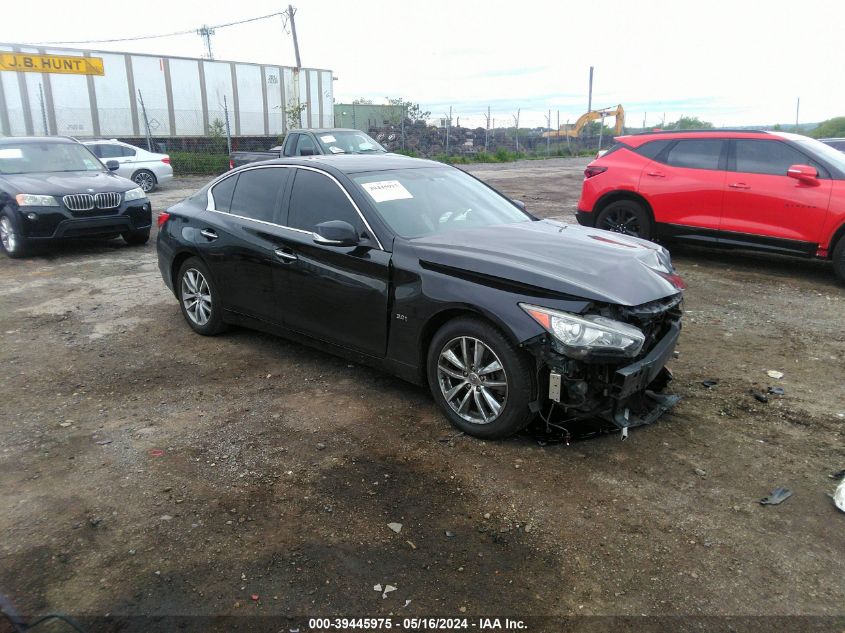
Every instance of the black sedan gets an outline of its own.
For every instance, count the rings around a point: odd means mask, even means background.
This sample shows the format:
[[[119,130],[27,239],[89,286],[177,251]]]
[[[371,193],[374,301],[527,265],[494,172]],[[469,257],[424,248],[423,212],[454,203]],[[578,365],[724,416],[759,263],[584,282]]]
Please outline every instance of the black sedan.
[[[387,155],[318,157],[269,161],[229,172],[161,215],[157,247],[163,280],[174,291],[190,328],[203,335],[218,334],[230,323],[282,334],[428,386],[441,409],[456,427],[479,437],[500,438],[517,432],[538,413],[546,420],[600,418],[623,429],[653,421],[678,398],[659,393],[671,377],[664,365],[671,356],[680,332],[682,286],[665,249],[652,243],[591,228],[538,219],[479,180],[455,168],[430,161]]]
[[[58,239],[81,237],[101,237],[122,235],[128,244],[139,245],[148,242],[151,228],[151,206],[144,191],[131,181],[111,173],[119,167],[117,161],[109,161],[108,169],[86,146],[72,139],[63,137],[14,137],[0,139],[0,246],[9,257],[24,256],[31,245]]]

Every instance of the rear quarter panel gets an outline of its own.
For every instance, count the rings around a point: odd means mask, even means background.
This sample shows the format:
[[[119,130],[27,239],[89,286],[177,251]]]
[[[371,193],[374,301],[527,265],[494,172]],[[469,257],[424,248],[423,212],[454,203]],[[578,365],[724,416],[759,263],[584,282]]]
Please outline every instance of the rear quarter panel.
[[[592,161],[589,166],[607,167],[607,171],[590,178],[584,178],[581,196],[577,208],[582,211],[595,212],[597,203],[606,195],[615,191],[625,191],[638,192],[642,171],[649,161],[636,153],[626,148],[622,148],[617,151]]]

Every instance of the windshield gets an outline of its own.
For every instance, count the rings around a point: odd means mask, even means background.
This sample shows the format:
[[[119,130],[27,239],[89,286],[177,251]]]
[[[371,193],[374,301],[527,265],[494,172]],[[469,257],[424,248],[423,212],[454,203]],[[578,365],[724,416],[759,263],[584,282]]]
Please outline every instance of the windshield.
[[[334,131],[330,133],[316,133],[317,138],[325,153],[330,154],[350,153],[351,154],[374,153],[384,153],[387,151],[373,139],[365,133],[358,131]]]
[[[458,229],[480,227],[530,221],[530,217],[507,199],[477,180],[457,169],[445,166],[428,168],[392,170],[357,174],[351,176],[364,190],[373,202],[381,217],[394,233],[405,238],[420,237]]]
[[[0,173],[5,174],[51,173],[58,172],[93,171],[104,171],[104,166],[86,147],[75,143],[58,143],[46,141],[15,144],[3,144],[0,148]]]
[[[845,154],[838,150],[826,144],[814,139],[807,138],[796,141],[798,145],[803,147],[817,155],[836,168],[845,175]]]

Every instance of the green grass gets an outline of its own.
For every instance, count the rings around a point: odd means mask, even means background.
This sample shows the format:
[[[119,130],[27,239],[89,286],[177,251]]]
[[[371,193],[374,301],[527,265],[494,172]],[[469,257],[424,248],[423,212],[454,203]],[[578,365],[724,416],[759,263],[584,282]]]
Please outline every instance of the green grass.
[[[216,175],[227,171],[229,167],[229,156],[226,154],[214,154],[179,151],[169,153],[175,176],[190,175]]]

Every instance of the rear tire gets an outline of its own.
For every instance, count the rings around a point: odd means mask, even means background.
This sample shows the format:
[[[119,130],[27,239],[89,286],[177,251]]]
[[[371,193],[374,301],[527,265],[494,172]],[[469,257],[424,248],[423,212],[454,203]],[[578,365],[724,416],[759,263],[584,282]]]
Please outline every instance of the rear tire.
[[[223,332],[226,328],[222,318],[222,311],[220,297],[216,287],[207,268],[199,258],[191,257],[182,264],[176,278],[176,292],[184,318],[192,329],[200,335],[211,336]]]
[[[600,213],[596,220],[596,228],[625,234],[644,239],[651,239],[653,228],[653,223],[649,214],[641,203],[631,200],[622,200],[608,204]]]
[[[148,170],[139,170],[133,174],[132,179],[145,193],[155,190],[157,184],[157,180],[154,174]]]
[[[145,244],[149,241],[150,235],[150,229],[143,229],[145,230],[132,231],[121,234],[126,243],[131,246],[140,246]]]
[[[18,258],[25,257],[28,253],[28,242],[26,238],[21,235],[20,228],[14,212],[5,209],[0,215],[0,247],[7,256],[11,258]]]
[[[439,407],[454,426],[470,435],[486,439],[499,439],[509,437],[524,428],[534,417],[528,406],[534,397],[533,370],[529,357],[492,325],[478,318],[460,317],[445,324],[434,336],[429,347],[427,359],[427,377],[432,394]]]
[[[840,283],[845,284],[845,234],[838,241],[834,249],[832,257],[834,269],[834,271]]]

